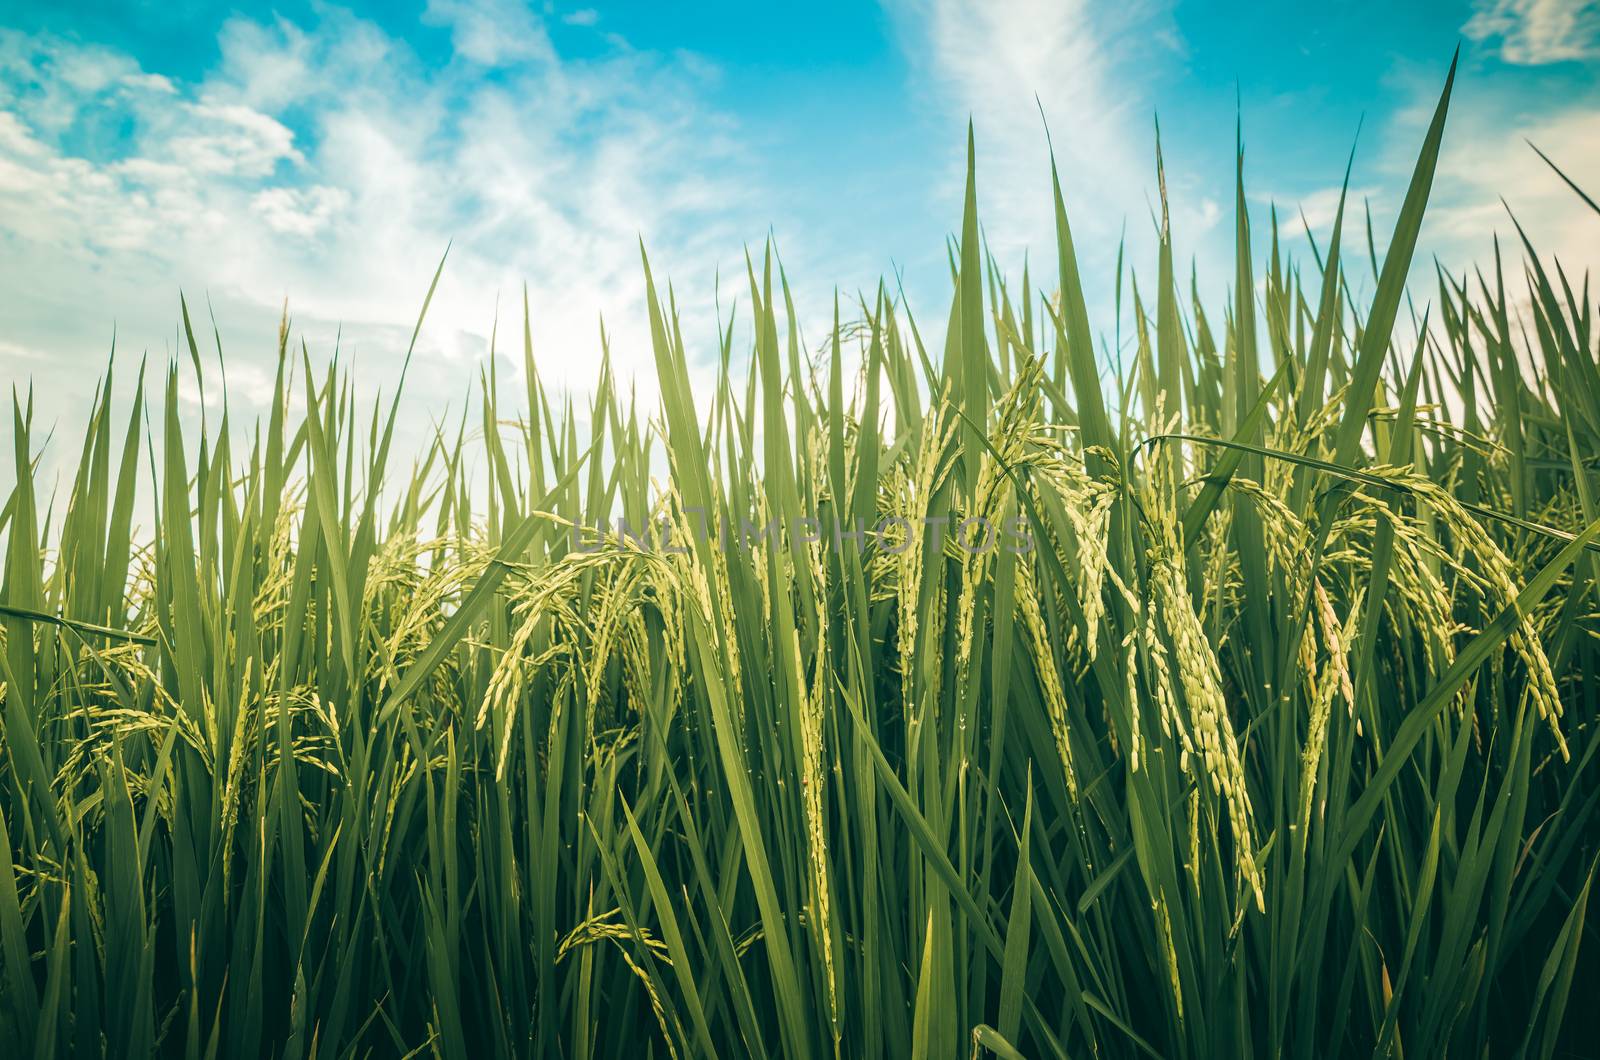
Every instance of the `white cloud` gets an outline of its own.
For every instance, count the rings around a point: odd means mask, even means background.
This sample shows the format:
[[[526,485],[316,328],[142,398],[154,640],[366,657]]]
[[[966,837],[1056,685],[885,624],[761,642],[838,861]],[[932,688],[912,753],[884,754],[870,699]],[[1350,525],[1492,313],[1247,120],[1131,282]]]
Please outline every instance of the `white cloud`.
[[[1340,255],[1357,295],[1365,292],[1369,283],[1364,211],[1370,207],[1373,211],[1375,243],[1381,255],[1388,234],[1382,227],[1390,216],[1390,187],[1380,182],[1352,183],[1346,190],[1339,185],[1320,186],[1308,191],[1253,187],[1248,191],[1256,252],[1258,256],[1257,279],[1260,286],[1263,266],[1260,256],[1270,235],[1271,211],[1276,211],[1280,249],[1311,265],[1312,254],[1305,237],[1308,229],[1320,256],[1327,251],[1342,192],[1345,199]]]
[[[423,22],[450,27],[455,54],[460,58],[489,67],[529,61],[551,61],[555,54],[545,28],[526,7],[515,0],[428,0]]]
[[[1512,219],[1519,223],[1548,270],[1557,261],[1576,288],[1586,274],[1600,270],[1600,221],[1527,144],[1532,140],[1593,195],[1592,175],[1600,172],[1600,108],[1582,96],[1551,107],[1547,97],[1527,97],[1507,90],[1506,81],[1486,79],[1467,70],[1456,80],[1441,150],[1409,279],[1417,311],[1437,300],[1436,265],[1475,286],[1477,269],[1493,282],[1494,248],[1498,238],[1511,312],[1526,314],[1530,300],[1524,278],[1524,249]],[[1379,132],[1376,157],[1357,161],[1357,173],[1367,181],[1352,188],[1346,210],[1344,257],[1358,301],[1370,295],[1374,279],[1368,268],[1362,207],[1369,207],[1380,264],[1441,87],[1429,74],[1402,71],[1394,74],[1395,93],[1407,102],[1393,110]],[[1300,196],[1279,195],[1278,203],[1302,203],[1322,246],[1339,192],[1336,186]],[[1291,234],[1298,238],[1297,218]]]
[[[1273,197],[1280,205],[1280,215],[1287,223],[1287,231],[1296,232],[1308,227],[1321,244],[1331,237],[1332,226],[1338,212],[1341,194],[1344,194],[1346,227],[1343,238],[1355,238],[1359,233],[1363,203],[1372,202],[1383,194],[1383,190],[1373,185],[1357,185],[1346,190],[1340,187],[1326,187],[1295,199],[1285,196]],[[1292,203],[1296,211],[1291,215],[1282,209],[1282,205]]]
[[[305,159],[293,145],[293,134],[286,126],[269,116],[246,106],[200,102],[183,106],[181,124],[192,131],[170,137],[167,143],[173,163],[199,176],[231,176],[260,178],[269,177],[280,161],[299,163]]]
[[[1510,120],[1468,113],[1450,135],[1440,162],[1441,175],[1427,221],[1443,261],[1457,270],[1491,260],[1493,238],[1498,235],[1508,263],[1521,260],[1522,250],[1511,216],[1516,218],[1541,256],[1556,259],[1575,282],[1586,271],[1600,270],[1600,221],[1527,144],[1535,143],[1592,195],[1596,193],[1592,176],[1600,171],[1600,112],[1590,107],[1573,106]],[[1509,266],[1508,282],[1521,271]]]
[[[1499,40],[1499,56],[1510,64],[1535,65],[1588,58],[1600,54],[1600,4],[1593,0],[1477,0],[1472,16],[1461,30],[1471,40]]]
[[[351,196],[345,189],[319,185],[303,189],[281,187],[267,189],[257,194],[252,201],[252,207],[274,231],[305,237],[312,237],[325,228],[350,204]]]
[[[12,342],[0,340],[0,360],[15,362],[42,362],[46,357],[41,351]]]
[[[585,389],[592,384],[599,353],[598,318],[604,313],[617,369],[637,380],[647,410],[654,385],[637,245],[644,238],[660,279],[670,274],[694,292],[684,316],[694,342],[710,337],[710,286],[717,257],[736,257],[743,237],[763,230],[751,207],[758,189],[728,121],[701,101],[702,75],[666,58],[627,49],[571,63],[554,54],[537,21],[514,25],[497,5],[435,2],[432,15],[449,28],[459,62],[429,71],[404,42],[341,9],[321,9],[317,24],[233,19],[219,33],[220,60],[199,82],[175,82],[115,51],[0,30],[0,285],[1,367],[42,382],[39,359],[23,363],[13,349],[35,350],[62,383],[41,391],[41,417],[76,425],[116,324],[121,349],[169,356],[182,349],[173,332],[178,291],[215,306],[233,380],[261,379],[283,299],[316,357],[329,354],[336,336],[361,367],[365,385],[392,380],[434,266],[448,241],[454,245],[413,366],[411,397],[431,416],[462,397],[484,353],[496,309],[519,316],[521,286],[527,282],[540,369],[548,382]],[[262,388],[239,385],[232,392],[247,401]],[[486,64],[507,64],[489,81],[480,75]]]

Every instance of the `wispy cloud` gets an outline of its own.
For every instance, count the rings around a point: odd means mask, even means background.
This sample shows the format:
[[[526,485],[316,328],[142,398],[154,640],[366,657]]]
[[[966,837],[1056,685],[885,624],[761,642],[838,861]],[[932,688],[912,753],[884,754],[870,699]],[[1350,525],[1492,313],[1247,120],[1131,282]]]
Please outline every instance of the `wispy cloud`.
[[[220,27],[218,63],[199,80],[170,79],[114,49],[0,30],[0,280],[10,291],[0,317],[8,341],[45,354],[70,384],[42,398],[45,413],[77,413],[103,358],[113,321],[123,346],[170,352],[177,291],[209,295],[218,312],[235,380],[268,356],[272,321],[286,297],[297,322],[326,353],[338,331],[369,379],[392,377],[434,263],[453,239],[450,262],[430,316],[416,378],[432,413],[474,379],[498,307],[510,317],[527,283],[542,371],[557,383],[591,385],[603,312],[619,367],[650,389],[650,352],[643,328],[640,236],[665,270],[701,289],[709,287],[717,257],[736,254],[742,237],[765,226],[752,221],[756,189],[729,120],[704,102],[700,68],[602,41],[582,62],[561,57],[537,18],[498,1],[432,0],[427,17],[451,35],[452,60],[426,67],[409,44],[341,8],[320,8],[315,24],[236,18]]]
[[[1026,248],[1036,261],[1053,262],[1055,237],[1049,182],[1050,147],[1044,130],[1047,121],[1086,280],[1108,302],[1119,242],[1125,228],[1136,261],[1155,244],[1152,216],[1157,210],[1154,121],[1157,73],[1181,64],[1184,49],[1165,3],[1137,0],[1113,6],[1077,0],[1037,0],[1001,5],[972,0],[908,0],[892,5],[917,75],[951,127],[970,115],[976,129],[981,205],[988,246],[1013,268]],[[1167,166],[1175,230],[1188,247],[1216,225],[1223,211],[1217,202],[1200,193],[1169,157]]]
[[[554,61],[555,52],[543,25],[526,6],[513,0],[429,0],[423,15],[423,23],[446,26],[451,30],[454,53],[462,59],[490,67],[533,61]]]
[[[1041,109],[1056,125],[1056,153],[1068,186],[1114,232],[1125,213],[1142,205],[1137,190],[1150,166],[1148,103],[1116,84],[1117,34],[1130,21],[1147,17],[1147,11],[1125,10],[1108,26],[1089,3],[1029,0],[1020,7],[963,0],[914,0],[901,7],[903,31],[914,39],[909,53],[926,64],[922,72],[953,119],[970,116],[977,129],[983,163],[981,176],[993,206],[985,213],[990,241],[1013,248],[1037,241],[1051,230],[1038,224],[1048,217],[1048,157]]]
[[[1600,221],[1528,145],[1534,142],[1581,184],[1600,170],[1600,112],[1576,106],[1548,112],[1514,124],[1465,118],[1440,162],[1445,173],[1430,218],[1442,261],[1458,270],[1487,260],[1496,234],[1512,260],[1520,258],[1521,250],[1513,219],[1522,226],[1539,254],[1557,260],[1573,279],[1600,268]]]
[[[1499,56],[1507,63],[1533,65],[1590,58],[1600,54],[1600,3],[1595,0],[1476,0],[1473,13],[1461,30],[1469,39],[1499,41]]]

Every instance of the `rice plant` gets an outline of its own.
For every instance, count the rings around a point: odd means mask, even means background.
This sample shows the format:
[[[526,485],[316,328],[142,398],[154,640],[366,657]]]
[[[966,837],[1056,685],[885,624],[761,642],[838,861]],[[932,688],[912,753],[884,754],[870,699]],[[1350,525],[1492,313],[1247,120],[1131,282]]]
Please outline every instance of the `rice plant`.
[[[399,395],[364,405],[350,379],[279,330],[277,380],[264,423],[213,416],[197,438],[179,415],[178,378],[202,365],[185,310],[190,357],[115,409],[108,367],[69,489],[52,502],[33,475],[40,440],[24,397],[14,403],[15,488],[5,503],[0,670],[0,1037],[17,1056],[885,1056],[1593,1055],[1584,1000],[1600,973],[1589,895],[1600,854],[1595,553],[1600,535],[1600,359],[1589,295],[1527,245],[1425,291],[1406,289],[1446,121],[1447,81],[1381,262],[1344,209],[1305,260],[1253,255],[1241,158],[1232,299],[1207,307],[1180,285],[1164,212],[1155,284],[1127,284],[1128,350],[1105,350],[1084,298],[1063,187],[1055,185],[1056,288],[1005,278],[981,245],[973,148],[942,331],[889,289],[838,300],[820,349],[804,348],[785,277],[769,251],[750,260],[740,319],[754,341],[694,347],[653,279],[647,299],[660,405],[639,408],[603,359],[586,409],[542,384],[526,305],[517,395],[487,371],[472,406],[403,467],[392,447]],[[694,392],[689,367],[710,357],[716,388]]]

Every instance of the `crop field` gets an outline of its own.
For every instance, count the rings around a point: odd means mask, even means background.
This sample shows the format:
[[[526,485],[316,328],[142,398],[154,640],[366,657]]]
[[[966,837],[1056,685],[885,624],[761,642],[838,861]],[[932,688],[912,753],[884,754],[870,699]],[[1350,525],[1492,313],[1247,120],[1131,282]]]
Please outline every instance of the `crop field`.
[[[1203,306],[1160,221],[1158,271],[1117,285],[1125,349],[1085,299],[1070,224],[1073,190],[1057,181],[1048,281],[999,271],[980,238],[981,128],[951,249],[949,310],[913,312],[893,286],[838,298],[833,319],[800,326],[777,259],[758,250],[719,350],[686,336],[664,279],[647,288],[659,401],[636,402],[606,361],[581,397],[545,387],[526,305],[496,340],[523,359],[515,382],[485,372],[471,408],[414,453],[393,444],[400,396],[362,397],[344,367],[281,329],[270,413],[254,423],[210,411],[198,432],[179,398],[180,377],[214,389],[186,309],[177,364],[110,366],[59,490],[34,473],[45,438],[19,385],[0,606],[0,1047],[8,1056],[873,1057],[1592,1056],[1600,950],[1591,900],[1600,848],[1600,347],[1588,284],[1522,242],[1487,248],[1479,268],[1418,283],[1418,249],[1451,93],[1446,81],[1399,214],[1381,222],[1347,201],[1304,260],[1253,252],[1241,161],[1232,295]],[[138,371],[138,398],[114,403],[113,380]],[[1600,227],[1578,191],[1573,224]]]

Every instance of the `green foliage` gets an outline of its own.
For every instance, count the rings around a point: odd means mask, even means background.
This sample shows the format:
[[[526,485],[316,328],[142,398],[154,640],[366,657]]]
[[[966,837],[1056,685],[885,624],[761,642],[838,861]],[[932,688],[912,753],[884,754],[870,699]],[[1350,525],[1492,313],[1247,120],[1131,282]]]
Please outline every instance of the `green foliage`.
[[[1177,288],[1164,194],[1155,314],[1138,318],[1129,377],[1104,377],[1059,182],[1054,185],[1060,291],[1011,290],[982,250],[977,152],[971,152],[944,349],[885,291],[841,309],[814,360],[802,349],[786,280],[769,253],[749,266],[750,358],[723,336],[714,393],[696,395],[674,304],[649,281],[649,323],[662,394],[657,416],[623,398],[606,358],[587,410],[553,399],[539,380],[524,306],[524,399],[508,410],[490,373],[474,408],[398,475],[389,466],[399,395],[363,413],[348,379],[293,351],[286,321],[267,422],[241,437],[226,415],[186,438],[170,370],[154,439],[140,397],[119,430],[108,369],[59,518],[35,493],[30,410],[18,402],[0,605],[0,1036],[19,1056],[184,1055],[932,1056],[1544,1055],[1583,1051],[1581,985],[1600,976],[1590,896],[1600,849],[1598,593],[1600,360],[1588,297],[1528,252],[1528,303],[1514,302],[1501,273],[1440,277],[1431,315],[1394,336],[1443,133],[1447,84],[1369,300],[1345,276],[1340,215],[1315,264],[1252,260],[1241,157],[1234,294],[1220,322]],[[1014,531],[980,552],[951,528],[974,519]],[[154,526],[134,529],[141,472],[155,491]],[[739,544],[746,526],[789,529]]]

